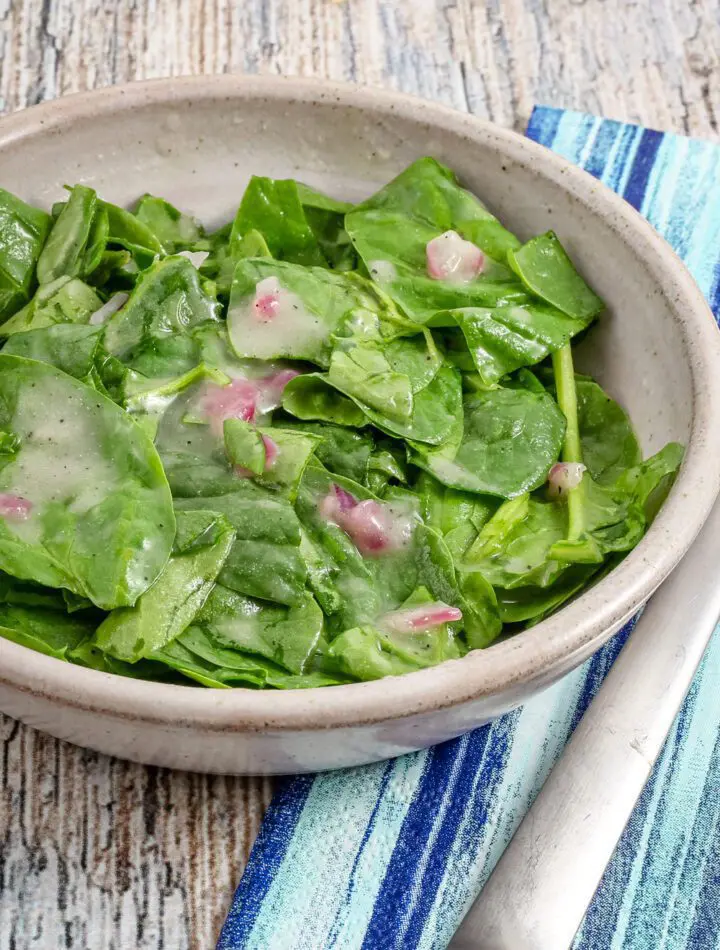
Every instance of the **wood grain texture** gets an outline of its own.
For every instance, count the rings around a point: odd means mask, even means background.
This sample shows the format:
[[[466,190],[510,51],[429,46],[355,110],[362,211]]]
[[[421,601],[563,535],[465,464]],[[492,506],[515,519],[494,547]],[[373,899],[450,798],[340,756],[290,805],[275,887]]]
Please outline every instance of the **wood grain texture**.
[[[241,72],[321,76],[394,88],[432,98],[521,130],[535,102],[587,110],[684,133],[718,138],[720,115],[720,7],[715,0],[372,0],[0,0],[0,111],[10,111],[65,94],[135,79],[196,73]],[[0,717],[0,950],[210,950],[271,793],[268,781],[194,776],[124,763],[72,747]]]

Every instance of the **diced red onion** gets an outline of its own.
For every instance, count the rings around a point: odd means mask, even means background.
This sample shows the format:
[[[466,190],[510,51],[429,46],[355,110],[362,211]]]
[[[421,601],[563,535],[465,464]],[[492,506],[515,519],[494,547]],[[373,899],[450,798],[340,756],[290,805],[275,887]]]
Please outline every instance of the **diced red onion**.
[[[257,384],[250,380],[236,379],[226,386],[219,386],[211,383],[207,386],[202,403],[202,410],[210,422],[211,428],[218,434],[222,433],[224,419],[235,418],[250,422],[254,421],[258,396],[258,389]]]
[[[7,493],[0,493],[0,516],[10,521],[25,521],[29,516],[33,506],[30,501],[18,495]]]
[[[262,322],[269,322],[282,313],[283,305],[283,298],[288,296],[286,291],[282,287],[277,277],[271,276],[258,282],[255,289],[255,299],[253,305],[254,315]]]
[[[449,230],[428,242],[426,246],[427,272],[434,279],[459,284],[468,283],[484,270],[485,257],[482,251],[474,244],[465,240],[454,230]]]
[[[320,501],[319,509],[322,516],[325,520],[334,522],[339,525],[344,514],[352,509],[357,505],[357,501],[352,494],[348,492],[340,486],[334,483],[331,487],[327,495]]]
[[[266,471],[273,466],[279,454],[279,448],[276,442],[268,436],[262,434],[262,438],[265,448],[265,463],[264,467]]]
[[[362,555],[366,556],[375,556],[390,548],[392,525],[390,515],[386,508],[379,502],[369,499],[358,503],[355,507],[345,513],[341,526],[351,538]]]
[[[261,378],[255,381],[258,388],[258,397],[257,408],[262,412],[270,412],[281,404],[283,394],[285,387],[291,380],[300,374],[298,370],[292,369],[285,369]]]
[[[349,493],[334,483],[330,490],[320,503],[319,508],[322,517],[336,524],[348,535],[363,556],[374,557],[397,549],[408,543],[412,534],[412,520],[405,514],[397,511],[393,506],[370,499],[359,502]]]
[[[563,462],[552,466],[548,475],[549,493],[552,497],[559,497],[564,495],[578,486],[582,480],[583,474],[586,470],[586,466],[583,463]]]
[[[378,623],[380,628],[390,632],[405,633],[422,633],[448,623],[453,623],[462,620],[462,612],[458,608],[450,606],[442,602],[435,602],[415,607],[402,609],[390,612],[381,617]]]

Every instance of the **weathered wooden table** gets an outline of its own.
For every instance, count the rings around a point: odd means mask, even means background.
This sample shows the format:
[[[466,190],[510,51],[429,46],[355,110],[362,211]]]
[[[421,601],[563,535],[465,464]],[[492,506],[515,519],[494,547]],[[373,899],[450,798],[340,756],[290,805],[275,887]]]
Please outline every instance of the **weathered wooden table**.
[[[57,96],[136,79],[197,73],[250,72],[313,75],[391,87],[430,98],[522,130],[534,102],[588,110],[684,133],[718,138],[720,115],[720,2],[714,0],[331,0],[0,0],[0,111],[12,111]],[[0,716],[0,950],[207,950],[212,946],[272,791],[268,780],[188,775],[128,764],[75,748]]]

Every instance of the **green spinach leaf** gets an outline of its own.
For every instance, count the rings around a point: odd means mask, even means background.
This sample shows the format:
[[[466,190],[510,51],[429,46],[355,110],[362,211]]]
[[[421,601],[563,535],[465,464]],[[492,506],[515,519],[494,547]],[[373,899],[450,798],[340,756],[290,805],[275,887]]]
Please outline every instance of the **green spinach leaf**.
[[[230,237],[231,253],[234,245],[251,231],[256,231],[262,234],[273,257],[279,260],[288,261],[306,266],[321,266],[326,263],[315,235],[309,225],[299,196],[296,182],[292,180],[277,180],[253,175],[248,185],[234,221]]]
[[[205,602],[232,546],[235,534],[229,523],[221,516],[209,511],[179,512],[177,518],[178,536],[181,541],[152,587],[142,594],[134,606],[113,610],[99,627],[95,636],[95,645],[117,659],[130,662],[149,657],[172,641],[189,626]]]
[[[172,255],[184,250],[200,251],[209,249],[209,242],[205,237],[204,228],[192,216],[180,211],[170,203],[161,198],[146,194],[141,198],[135,211],[136,219],[154,234],[166,254]]]
[[[571,317],[589,324],[604,308],[604,303],[588,286],[578,273],[554,232],[550,231],[531,239],[519,248],[509,249],[508,262],[530,292]]]
[[[0,353],[0,429],[13,433],[19,441],[19,450],[0,472],[0,493],[24,502],[14,520],[9,516],[0,520],[0,568],[16,577],[52,587],[64,587],[106,609],[131,604],[154,582],[167,560],[175,528],[169,488],[158,457],[151,443],[119,407],[98,393],[47,364]]]
[[[288,358],[311,361],[323,367],[328,367],[336,335],[370,336],[375,339],[388,339],[406,333],[416,332],[419,328],[399,314],[390,300],[369,282],[357,274],[337,273],[321,267],[304,267],[286,262],[257,258],[240,260],[235,270],[228,313],[228,328],[232,346],[241,358],[269,359]]]
[[[307,592],[295,606],[279,606],[252,599],[217,585],[196,620],[196,625],[204,628],[221,645],[248,653],[264,656],[292,673],[303,673],[315,651],[323,626],[323,614],[313,597]]]
[[[177,376],[193,368],[199,361],[198,346],[190,331],[204,323],[219,320],[219,303],[207,293],[195,268],[185,257],[175,256],[163,259],[150,267],[141,277],[126,304],[110,318],[106,326],[105,345],[109,352],[139,372],[151,378]]]
[[[38,259],[52,224],[52,219],[48,214],[27,204],[4,189],[0,189],[0,322],[4,321],[22,307],[30,297],[34,284]]]
[[[92,316],[102,305],[102,301],[92,288],[76,278],[61,277],[56,280],[40,286],[31,301],[0,326],[0,337],[7,337],[18,332],[32,331],[60,324],[87,324]]]
[[[54,223],[37,262],[37,278],[41,285],[53,282],[62,277],[85,277],[98,265],[107,240],[108,230],[107,214],[102,213],[96,225],[95,219],[99,209],[97,196],[94,190],[82,185],[77,185],[70,189],[70,196]]]
[[[521,389],[498,388],[493,390],[466,395],[463,402],[464,427],[460,431],[458,426],[446,444],[432,450],[413,444],[410,459],[449,487],[509,498],[520,495],[541,485],[560,452],[565,428],[564,421],[554,401],[549,395]]]

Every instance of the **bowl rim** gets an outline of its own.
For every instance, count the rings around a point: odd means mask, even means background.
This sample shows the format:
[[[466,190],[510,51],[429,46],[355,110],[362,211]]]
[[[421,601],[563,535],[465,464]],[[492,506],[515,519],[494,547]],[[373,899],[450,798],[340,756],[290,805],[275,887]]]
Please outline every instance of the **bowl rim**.
[[[0,685],[53,702],[119,720],[215,733],[322,730],[382,723],[428,713],[495,695],[510,696],[529,685],[541,688],[593,653],[642,605],[688,550],[709,512],[720,487],[720,457],[713,434],[713,419],[720,417],[720,336],[708,305],[682,261],[632,206],[586,172],[547,149],[502,126],[418,97],[364,86],[302,78],[222,75],[149,80],[67,96],[0,119],[0,155],[15,143],[83,119],[145,106],[220,99],[333,104],[387,117],[398,116],[474,141],[482,140],[502,150],[517,165],[539,169],[590,212],[604,218],[632,244],[674,312],[684,338],[692,386],[692,424],[683,464],[672,492],[642,541],[613,572],[563,609],[532,628],[502,642],[432,668],[377,681],[303,690],[214,690],[131,679],[68,664],[7,640],[0,640]]]

